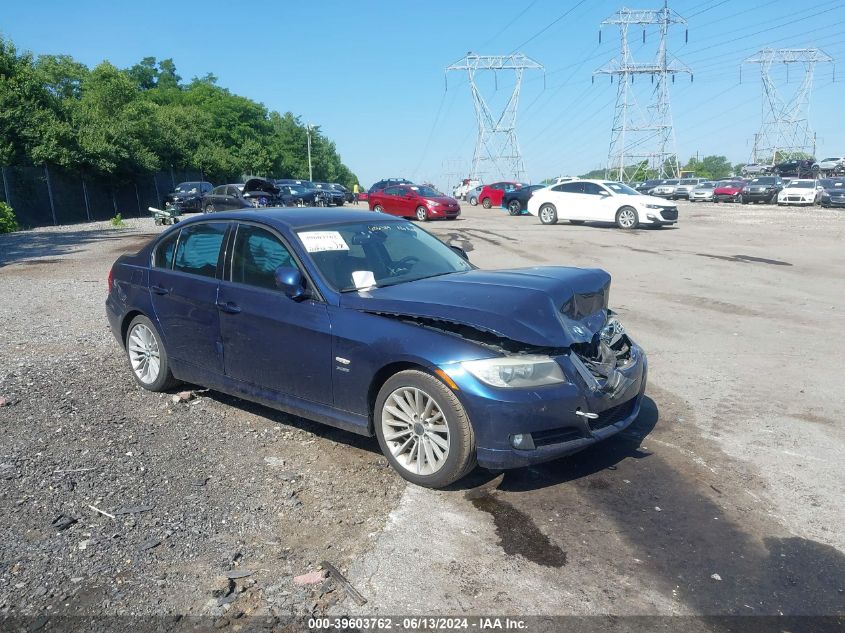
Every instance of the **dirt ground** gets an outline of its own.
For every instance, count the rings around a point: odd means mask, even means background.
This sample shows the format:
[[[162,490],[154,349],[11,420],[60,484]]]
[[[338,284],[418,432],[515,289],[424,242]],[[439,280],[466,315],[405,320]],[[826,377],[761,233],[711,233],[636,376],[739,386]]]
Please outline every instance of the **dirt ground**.
[[[611,305],[650,359],[648,398],[638,421],[623,434],[568,459],[500,474],[480,470],[446,491],[431,491],[406,484],[386,466],[375,442],[207,391],[185,403],[136,388],[104,316],[107,270],[119,253],[135,249],[157,230],[148,220],[119,231],[100,225],[0,235],[0,389],[3,442],[0,451],[0,615],[73,613],[206,615],[226,624],[245,614],[731,615],[845,615],[845,478],[843,474],[845,398],[838,351],[845,307],[843,236],[845,214],[838,210],[681,203],[678,227],[627,232],[604,226],[540,225],[536,218],[466,206],[459,221],[427,224],[427,229],[465,248],[475,264],[485,269],[555,264],[605,268],[613,275]],[[368,601],[358,607],[334,581],[300,588],[291,581],[326,560],[337,566]]]

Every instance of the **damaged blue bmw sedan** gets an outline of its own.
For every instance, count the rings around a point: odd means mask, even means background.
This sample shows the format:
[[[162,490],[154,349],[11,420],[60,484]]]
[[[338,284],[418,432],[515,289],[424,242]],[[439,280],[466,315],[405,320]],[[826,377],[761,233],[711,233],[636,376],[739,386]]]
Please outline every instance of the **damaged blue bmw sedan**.
[[[171,227],[135,254],[121,256],[110,269],[107,313],[112,331],[125,350],[134,379],[145,389],[161,392],[184,380],[363,435],[375,436],[389,463],[407,480],[426,487],[443,487],[461,478],[477,464],[494,470],[530,465],[573,453],[627,428],[637,416],[646,384],[647,358],[608,308],[610,276],[602,270],[565,267],[541,267],[492,271],[475,269],[461,249],[449,246],[405,219],[362,211],[319,209],[263,209],[198,217]]]

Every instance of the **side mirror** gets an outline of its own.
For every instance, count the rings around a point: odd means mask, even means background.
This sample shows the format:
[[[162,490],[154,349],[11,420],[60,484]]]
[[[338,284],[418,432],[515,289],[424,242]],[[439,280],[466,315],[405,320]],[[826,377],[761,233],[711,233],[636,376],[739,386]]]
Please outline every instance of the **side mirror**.
[[[466,261],[470,261],[467,253],[463,248],[457,246],[451,245],[450,244],[450,248],[458,255]]]
[[[279,266],[275,272],[275,282],[277,287],[283,291],[286,296],[294,300],[302,298],[306,295],[305,285],[303,277],[301,273],[298,269],[287,266]]]
[[[610,195],[610,193],[606,191],[603,190],[599,192],[602,197],[609,197]]]

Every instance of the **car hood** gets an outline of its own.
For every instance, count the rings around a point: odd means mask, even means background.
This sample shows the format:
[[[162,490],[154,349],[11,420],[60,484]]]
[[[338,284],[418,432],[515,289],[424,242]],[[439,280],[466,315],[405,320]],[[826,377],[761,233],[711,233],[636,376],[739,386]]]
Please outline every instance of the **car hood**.
[[[243,190],[245,192],[263,192],[276,195],[281,191],[276,185],[269,181],[262,179],[254,178],[246,181]]]
[[[647,195],[641,195],[639,196],[627,196],[634,199],[635,202],[638,202],[644,204],[650,204],[662,206],[670,205],[665,198]]]
[[[449,205],[456,205],[458,204],[457,200],[451,197],[447,196],[423,196],[423,199],[432,201],[436,202],[440,204]]]
[[[532,346],[562,348],[578,343],[589,343],[606,322],[611,276],[603,270],[562,267],[535,267],[522,269],[491,271],[476,270],[415,281],[382,288],[375,288],[342,295],[341,306],[376,314],[417,318],[461,324],[508,339]]]
[[[722,193],[733,194],[741,191],[745,185],[739,185],[737,186],[732,186],[718,187],[714,189],[714,193]]]

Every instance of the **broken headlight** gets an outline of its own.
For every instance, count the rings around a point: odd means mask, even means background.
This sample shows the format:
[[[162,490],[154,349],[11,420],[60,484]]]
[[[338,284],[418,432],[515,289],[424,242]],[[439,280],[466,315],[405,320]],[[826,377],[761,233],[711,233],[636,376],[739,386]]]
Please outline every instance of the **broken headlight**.
[[[551,358],[547,356],[538,356],[526,355],[524,356],[504,357],[462,362],[461,366],[475,377],[486,384],[496,387],[515,388],[527,388],[543,386],[561,383],[567,381],[559,365]]]

